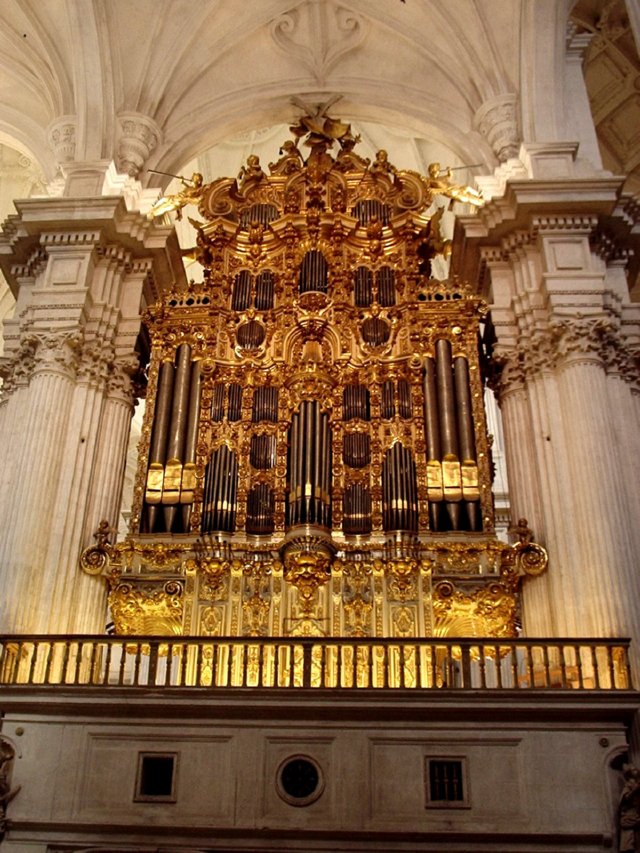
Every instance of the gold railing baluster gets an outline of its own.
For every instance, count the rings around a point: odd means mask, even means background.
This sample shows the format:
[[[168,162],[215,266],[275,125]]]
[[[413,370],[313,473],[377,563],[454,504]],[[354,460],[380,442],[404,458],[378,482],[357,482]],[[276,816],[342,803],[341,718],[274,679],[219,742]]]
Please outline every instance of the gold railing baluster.
[[[503,690],[507,689],[622,690],[630,688],[628,641],[588,640],[454,640],[450,639],[403,641],[394,638],[348,639],[275,638],[243,640],[236,638],[194,638],[172,642],[156,637],[117,637],[87,636],[43,637],[0,637],[0,683],[11,685],[43,685],[48,687],[86,685],[142,687],[224,687],[350,689],[462,689]]]

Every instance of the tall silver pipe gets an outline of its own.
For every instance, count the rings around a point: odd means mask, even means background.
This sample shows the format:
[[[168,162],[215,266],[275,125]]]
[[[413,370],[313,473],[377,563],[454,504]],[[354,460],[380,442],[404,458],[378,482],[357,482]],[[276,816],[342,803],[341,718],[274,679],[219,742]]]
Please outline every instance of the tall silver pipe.
[[[196,452],[200,415],[200,383],[201,371],[200,360],[192,363],[191,371],[187,426],[184,447],[184,465],[194,465],[196,460]],[[182,530],[188,533],[192,506],[192,500],[183,502],[182,509]],[[187,484],[183,473],[183,490],[187,485],[188,491],[192,492],[191,486],[195,487],[195,472],[194,470],[192,481]]]
[[[174,379],[175,370],[173,362],[162,362],[160,367],[153,428],[149,454],[149,464],[155,464],[164,465],[166,461],[166,452]],[[154,532],[160,511],[160,504],[148,504],[147,509],[147,528],[149,532]]]

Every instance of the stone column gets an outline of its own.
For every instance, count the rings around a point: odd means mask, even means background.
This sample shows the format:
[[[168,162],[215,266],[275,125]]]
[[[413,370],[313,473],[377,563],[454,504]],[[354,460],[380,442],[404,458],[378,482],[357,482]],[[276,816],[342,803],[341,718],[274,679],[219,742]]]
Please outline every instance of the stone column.
[[[18,311],[5,325],[7,349],[3,362],[2,443],[4,455],[14,463],[4,471],[0,501],[0,631],[11,633],[72,633],[103,632],[105,621],[105,580],[84,575],[78,568],[78,555],[92,540],[92,533],[104,517],[116,529],[130,420],[133,409],[133,379],[140,367],[135,350],[140,324],[139,307],[157,294],[159,285],[174,287],[184,274],[173,229],[156,226],[145,217],[128,211],[118,198],[94,198],[78,202],[67,199],[37,200],[17,203],[20,219],[17,228],[0,238],[0,263],[18,297]],[[55,230],[50,227],[57,215],[65,222]]]
[[[2,605],[3,621],[15,632],[46,630],[50,602],[44,596],[44,577],[42,571],[33,571],[33,566],[44,566],[54,512],[54,495],[63,460],[61,449],[71,403],[80,339],[72,331],[33,336],[29,341],[34,351],[34,366],[29,387],[15,400],[6,401],[8,409],[16,402],[11,432],[5,433],[4,439],[6,451],[15,461],[12,480],[3,496],[2,533],[0,540],[0,564],[4,569]]]
[[[552,174],[564,156],[559,146],[538,147],[530,152],[532,175],[544,168],[548,176],[508,182],[504,197],[492,200],[477,216],[459,221],[456,243],[461,250],[453,270],[477,283],[490,301],[495,337],[494,359],[501,370],[497,386],[504,427],[508,474],[514,514],[527,516],[538,541],[547,547],[550,559],[547,577],[526,581],[524,590],[525,626],[528,635],[631,637],[640,642],[640,615],[637,605],[637,555],[639,550],[637,464],[640,447],[640,427],[634,393],[640,335],[640,313],[630,301],[624,270],[625,256],[618,245],[628,227],[622,219],[617,230],[610,227],[618,203],[613,182],[605,178],[563,178],[556,184]]]

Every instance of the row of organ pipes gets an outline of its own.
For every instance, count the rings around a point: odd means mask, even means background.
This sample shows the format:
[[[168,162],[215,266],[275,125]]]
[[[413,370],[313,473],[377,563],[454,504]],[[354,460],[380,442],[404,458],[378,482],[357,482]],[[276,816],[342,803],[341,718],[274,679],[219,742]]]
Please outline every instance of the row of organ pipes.
[[[274,307],[275,276],[272,271],[266,270],[254,276],[249,270],[242,270],[236,274],[233,285],[231,300],[231,308],[235,311],[244,311],[252,307],[260,311],[268,310]],[[369,307],[375,300],[383,307],[390,307],[396,304],[395,275],[393,268],[386,266],[381,267],[374,272],[367,267],[361,266],[356,269],[354,276],[354,304],[358,307]],[[322,253],[316,250],[310,250],[305,256],[301,266],[299,278],[299,292],[304,293],[312,291],[327,293],[328,281],[328,264]]]
[[[433,531],[481,530],[481,521],[475,436],[467,357],[453,356],[451,342],[443,338],[436,342],[434,355],[424,359],[424,423],[427,457],[429,528]],[[200,419],[201,363],[192,359],[189,344],[182,344],[177,350],[174,363],[163,361],[159,370],[141,533],[189,532],[196,480],[196,450]],[[302,400],[293,415],[288,431],[286,528],[308,524],[330,529],[332,522],[332,436],[330,415],[317,400]],[[202,532],[234,532],[236,525],[239,471],[242,465],[230,441],[215,447],[215,423],[241,421],[243,388],[239,383],[216,383],[213,389],[211,411],[214,447],[207,461],[203,487]],[[418,491],[415,459],[412,450],[397,440],[387,449],[382,464],[383,529],[387,531],[418,531]],[[247,485],[247,534],[270,534],[274,528],[274,487],[259,478],[260,473],[276,467],[276,436],[260,431],[251,434],[249,461],[257,476]],[[364,385],[350,384],[343,388],[343,423],[356,422],[356,431],[343,430],[343,461],[349,469],[365,469],[371,462],[371,428],[370,392]],[[343,498],[343,533],[350,534],[368,533],[372,528],[372,497],[367,484],[347,480]],[[407,380],[384,380],[381,390],[381,418],[412,418],[411,385]],[[278,422],[278,387],[264,386],[254,390],[250,423]]]

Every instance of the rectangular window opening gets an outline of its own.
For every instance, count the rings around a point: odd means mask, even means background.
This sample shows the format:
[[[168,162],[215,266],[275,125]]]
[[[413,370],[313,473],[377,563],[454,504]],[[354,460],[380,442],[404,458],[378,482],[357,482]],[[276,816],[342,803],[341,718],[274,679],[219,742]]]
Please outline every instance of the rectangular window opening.
[[[175,802],[177,754],[173,753],[139,753],[138,760],[138,769],[134,801],[157,802]]]
[[[427,803],[427,807],[464,808],[469,806],[468,795],[468,787],[466,779],[466,764],[463,758],[427,758],[425,767]]]

